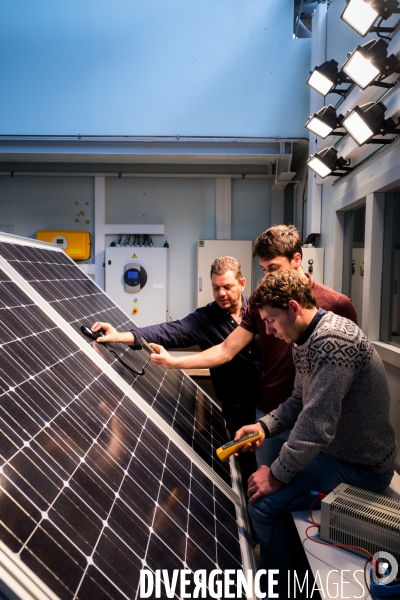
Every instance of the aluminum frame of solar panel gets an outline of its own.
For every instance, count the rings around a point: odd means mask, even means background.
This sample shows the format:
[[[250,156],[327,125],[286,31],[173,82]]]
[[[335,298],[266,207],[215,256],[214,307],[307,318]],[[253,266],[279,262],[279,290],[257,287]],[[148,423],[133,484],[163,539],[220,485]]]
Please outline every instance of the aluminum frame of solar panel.
[[[240,527],[246,527],[246,518],[244,515],[244,513],[237,509],[237,516],[239,519],[240,523]],[[90,352],[89,354],[87,351],[88,349],[87,344],[77,344],[81,351],[85,352],[91,360],[93,363],[93,357]],[[245,545],[247,544],[243,544],[243,539],[241,539],[242,545],[242,552],[246,553],[248,550],[248,546]],[[215,474],[211,472],[211,475],[210,480],[213,478],[218,479],[218,478]],[[67,331],[72,342],[72,337],[77,337],[77,336],[71,335],[71,331]],[[205,476],[201,475],[201,471],[199,471],[198,476],[197,474],[196,480],[203,476],[204,477]],[[82,340],[78,337],[78,339],[73,340],[76,344],[77,341],[81,342]],[[129,391],[132,392],[132,389],[128,386],[126,386]],[[57,325],[57,319],[52,319],[54,320],[56,325]],[[178,437],[180,445],[182,443],[180,439]],[[8,561],[10,561],[10,557],[6,557]],[[115,374],[112,370],[111,375],[115,375]],[[249,555],[250,559],[250,564],[251,562],[251,555]],[[170,438],[172,442],[173,442],[173,438]],[[207,492],[203,491],[203,495]],[[147,405],[144,405],[145,410]],[[195,456],[195,459],[197,459],[197,456]],[[23,241],[26,243],[26,240]],[[155,423],[158,420],[156,419]],[[218,506],[220,505],[217,502]],[[30,290],[28,289],[28,291],[32,291]],[[53,316],[55,315],[51,315],[49,316]],[[224,486],[222,486],[223,490]],[[240,490],[238,490],[239,492],[240,494]],[[242,496],[242,500],[243,502],[243,498]],[[23,289],[23,286],[19,286],[22,287]],[[21,575],[25,576],[24,574]],[[30,296],[30,294],[27,295]],[[62,320],[61,323],[63,323]],[[225,490],[224,491],[226,494]],[[230,495],[229,493],[228,496]]]
[[[212,467],[229,484],[229,471],[226,465],[219,462],[210,450],[212,446],[218,447],[225,442],[225,426],[219,407],[181,371],[164,372],[163,380],[158,390],[148,393],[154,374],[161,371],[153,365],[148,365],[146,381],[134,376],[115,359],[111,361],[107,351],[96,344],[91,345],[95,348],[129,384],[135,385],[140,394],[187,442],[191,442],[192,446]],[[117,329],[126,330],[135,326],[105,293],[93,282],[86,277],[70,258],[58,248],[50,246],[53,260],[43,260],[43,256],[36,256],[35,249],[28,251],[35,262],[30,265],[25,252],[13,252],[8,258],[18,271],[20,276],[31,284],[40,295],[53,306],[68,323],[78,330],[85,316],[67,296],[72,293],[71,288],[75,289],[80,293],[82,287],[94,289],[97,295],[95,299],[101,301],[101,307],[113,311],[114,320],[111,314],[91,315],[92,320],[109,320]],[[197,389],[197,395],[202,397],[204,401],[196,403],[196,408],[202,408],[202,418],[197,420],[197,414],[190,413],[194,402],[184,405],[180,398],[186,399],[182,393],[176,401],[176,394],[168,393],[168,387],[180,385],[183,392],[187,391],[190,387]],[[140,369],[144,364],[138,360],[141,353],[133,352],[123,344],[112,345],[125,362]],[[66,268],[75,285],[68,281],[60,281],[57,286],[50,280],[59,272],[64,277]],[[53,265],[56,252],[60,265]],[[180,411],[175,410],[178,404]],[[91,322],[85,322],[89,327]],[[92,294],[89,299],[94,300]]]

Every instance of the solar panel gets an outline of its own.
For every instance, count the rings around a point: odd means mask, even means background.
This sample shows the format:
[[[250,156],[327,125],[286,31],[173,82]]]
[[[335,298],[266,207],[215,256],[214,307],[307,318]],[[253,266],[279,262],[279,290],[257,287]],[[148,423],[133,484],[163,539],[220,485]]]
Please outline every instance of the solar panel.
[[[229,467],[216,459],[213,449],[222,445],[226,440],[225,424],[220,411],[213,401],[181,371],[165,371],[152,364],[147,365],[145,378],[135,375],[126,365],[140,372],[147,361],[147,356],[144,352],[133,351],[124,344],[112,344],[114,355],[110,355],[110,344],[107,349],[94,342],[93,347],[137,392],[213,469],[230,485]],[[132,329],[136,326],[95,283],[89,279],[64,252],[22,245],[18,246],[2,242],[0,246],[0,252],[23,279],[31,285],[75,330],[80,332],[81,324],[90,326],[96,321],[110,322],[117,330],[124,331]],[[125,364],[115,357],[115,354],[121,357]]]
[[[146,375],[129,379],[124,366],[97,343],[95,351],[77,331],[78,316],[67,325],[56,305],[68,298],[76,317],[79,310],[86,319],[92,297],[96,295],[96,311],[115,315],[115,322],[124,315],[103,293],[86,293],[93,289],[92,282],[76,272],[77,267],[59,250],[48,250],[27,240],[9,242],[14,236],[4,236],[8,242],[0,242],[0,479],[0,575],[5,593],[11,590],[20,598],[101,599],[138,599],[140,570],[175,569],[252,569],[251,552],[243,532],[246,528],[245,508],[239,497],[227,484],[231,477],[220,477],[202,439],[201,452],[178,435],[176,427],[184,419],[189,422],[195,435],[200,424],[214,418],[213,409],[199,416],[199,409],[190,405],[201,401],[195,385],[180,376],[179,398],[173,417],[165,420],[152,402],[139,395],[161,389],[172,404],[176,381],[163,376],[157,384],[158,368],[146,369]],[[76,296],[69,296],[78,284],[85,292],[82,304]],[[144,352],[136,352],[135,364],[142,369],[146,359]],[[50,306],[41,299],[51,289],[61,297],[52,296]],[[217,437],[207,439],[212,456]],[[36,274],[28,286],[23,273]],[[52,279],[42,279],[45,265]],[[49,260],[56,253],[57,263]],[[191,429],[185,422],[186,435]],[[99,360],[99,352],[106,360]]]

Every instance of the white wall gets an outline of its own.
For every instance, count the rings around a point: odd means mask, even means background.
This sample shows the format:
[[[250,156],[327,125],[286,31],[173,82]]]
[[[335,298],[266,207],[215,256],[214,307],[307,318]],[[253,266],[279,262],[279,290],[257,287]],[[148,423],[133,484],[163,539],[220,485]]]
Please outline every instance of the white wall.
[[[16,235],[28,237],[35,237],[36,232],[40,229],[77,229],[87,231],[92,234],[94,230],[94,183],[92,177],[0,177],[0,225],[16,225]]]
[[[381,262],[379,258],[383,244],[383,232],[378,205],[384,201],[384,192],[396,188],[400,185],[400,160],[399,143],[383,148],[374,156],[371,155],[380,147],[364,147],[362,156],[358,154],[353,145],[345,140],[338,143],[338,154],[347,158],[346,150],[354,157],[355,165],[360,164],[354,172],[342,180],[332,177],[319,182],[322,188],[322,209],[320,245],[325,248],[325,283],[342,292],[343,244],[343,211],[352,210],[365,203],[367,207],[367,213],[365,233],[366,244],[365,251],[365,268],[363,282],[363,306],[361,327],[373,341],[384,363],[387,374],[391,399],[391,422],[395,429],[398,442],[400,444],[400,349],[388,344],[379,343],[380,302],[381,288]],[[327,26],[327,59],[335,58],[341,67],[346,58],[347,52],[353,51],[358,44],[363,44],[369,39],[377,39],[375,34],[363,39],[339,18],[345,7],[345,0],[337,0],[329,6]],[[337,112],[343,112],[336,95],[329,95],[324,103],[337,105]],[[331,137],[328,145],[335,145],[337,138]],[[395,465],[400,469],[400,455]],[[380,94],[376,87],[374,94]],[[361,101],[355,103],[363,104],[367,100]],[[375,246],[371,252],[371,244]],[[367,161],[362,164],[361,159]]]
[[[0,101],[0,130],[2,134],[75,135],[157,135],[270,136],[293,137],[303,136],[303,124],[308,114],[309,90],[305,83],[310,63],[310,39],[293,39],[293,0],[221,0],[215,3],[204,0],[83,0],[53,1],[0,0],[0,69],[3,85]],[[290,90],[296,90],[296,103],[291,93],[281,93],[284,82],[289,82]]]
[[[270,216],[271,204],[270,189],[273,183],[272,179],[232,179],[232,239],[250,239],[254,242],[256,237],[270,226]],[[258,258],[253,258],[253,274],[252,281],[247,284],[246,293],[250,293],[251,289],[254,289],[258,281],[263,275],[262,271],[258,263]]]
[[[153,235],[154,246],[162,246],[167,239],[169,243],[168,303],[169,313],[173,319],[180,318],[195,309],[196,271],[196,241],[201,238],[215,239],[216,224],[215,179],[211,178],[106,178],[106,223],[163,223],[165,227],[165,236]],[[94,233],[93,223],[94,183],[91,177],[38,177],[0,177],[0,225],[16,225],[16,235],[34,237],[38,229],[82,229]],[[273,180],[265,179],[234,179],[232,187],[232,239],[253,239],[270,226],[270,190]],[[255,260],[253,282],[257,281],[262,273]],[[107,244],[114,239],[107,235]],[[93,262],[93,256],[86,262]],[[247,291],[251,291],[251,281]]]

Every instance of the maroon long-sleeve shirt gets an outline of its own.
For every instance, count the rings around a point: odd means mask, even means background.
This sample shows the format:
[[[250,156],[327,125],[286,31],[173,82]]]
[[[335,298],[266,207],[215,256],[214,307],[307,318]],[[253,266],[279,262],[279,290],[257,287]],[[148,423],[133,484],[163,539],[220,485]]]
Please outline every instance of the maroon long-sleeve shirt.
[[[290,396],[293,390],[295,370],[292,355],[292,345],[266,333],[265,323],[261,318],[258,310],[251,310],[248,305],[240,325],[246,330],[259,335],[262,354],[263,372],[261,377],[262,393],[261,400],[258,408],[263,412],[267,413],[276,408]],[[357,324],[357,315],[352,301],[346,296],[320,283],[314,281],[307,274],[316,300],[317,306],[349,319]]]

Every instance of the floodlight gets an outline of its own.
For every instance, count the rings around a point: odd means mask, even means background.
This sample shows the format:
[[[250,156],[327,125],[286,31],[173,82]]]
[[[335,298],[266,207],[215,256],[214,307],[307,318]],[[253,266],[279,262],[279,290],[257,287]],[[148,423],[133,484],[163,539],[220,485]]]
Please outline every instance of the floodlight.
[[[329,175],[344,176],[351,172],[353,169],[348,166],[348,162],[342,157],[338,157],[336,148],[331,146],[316,153],[308,159],[307,163],[310,168],[322,178],[324,178]]]
[[[384,115],[387,107],[381,102],[371,102],[360,106],[355,106],[344,119],[342,125],[355,141],[360,146],[366,143],[389,144],[393,142],[395,138],[389,139],[371,139],[376,135],[385,135],[389,133],[400,133],[400,131],[396,129],[396,125],[392,119],[385,120]]]
[[[319,110],[319,111],[310,117],[305,126],[312,132],[324,139],[329,135],[333,135],[342,136],[347,135],[343,132],[334,131],[338,128],[341,127],[342,115],[337,116],[335,108],[331,105],[328,105]]]
[[[395,72],[400,74],[400,63],[394,54],[387,56],[388,44],[383,39],[378,40],[372,40],[361,46],[359,45],[353,52],[348,55],[349,57],[342,67],[343,72],[347,74],[361,89],[365,89],[369,85],[374,85],[389,88],[394,85],[381,81]]]
[[[310,74],[307,84],[325,97],[329,93],[338,93],[342,95],[346,93],[349,90],[340,90],[334,89],[336,85],[343,83],[349,83],[351,82],[343,72],[338,70],[338,63],[332,59],[325,62],[321,65],[315,68]]]
[[[363,37],[369,32],[385,33],[391,33],[395,31],[396,27],[373,27],[375,21],[380,17],[380,23],[392,16],[392,14],[400,12],[398,0],[347,0],[347,6],[340,17]]]

